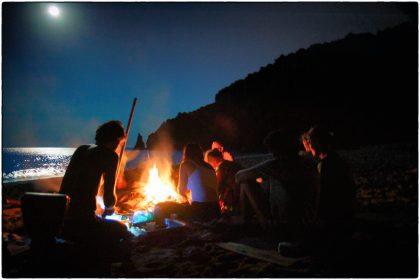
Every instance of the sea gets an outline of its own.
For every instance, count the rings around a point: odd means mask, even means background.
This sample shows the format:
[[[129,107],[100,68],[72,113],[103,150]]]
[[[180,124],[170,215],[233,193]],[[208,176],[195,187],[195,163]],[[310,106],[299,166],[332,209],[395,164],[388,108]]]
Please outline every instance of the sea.
[[[65,171],[76,148],[60,147],[35,147],[31,148],[2,148],[2,179],[3,183],[7,183],[25,181],[64,176]],[[125,154],[130,155],[126,165],[126,169],[134,168],[135,166],[151,157],[159,156],[159,151],[140,150],[142,151],[127,149]],[[180,163],[182,156],[182,151],[174,151],[171,155],[173,163]]]

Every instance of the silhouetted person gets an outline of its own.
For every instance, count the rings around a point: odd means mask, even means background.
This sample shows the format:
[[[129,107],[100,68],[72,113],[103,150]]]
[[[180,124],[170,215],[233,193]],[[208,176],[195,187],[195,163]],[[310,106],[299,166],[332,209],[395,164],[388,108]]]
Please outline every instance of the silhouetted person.
[[[278,130],[271,133],[265,138],[265,144],[275,159],[268,160],[247,169],[239,171],[236,175],[237,182],[241,183],[241,200],[246,215],[246,207],[248,201],[256,213],[258,220],[263,228],[269,228],[270,220],[272,225],[280,234],[279,238],[283,240],[299,240],[303,235],[304,230],[315,221],[318,193],[319,187],[318,182],[318,178],[315,167],[307,160],[298,155],[299,147],[298,136],[291,132]],[[260,177],[269,184],[269,201],[264,200],[261,194],[261,187],[255,184],[255,180]],[[271,208],[267,211],[267,206]]]
[[[322,235],[332,235],[348,233],[351,229],[354,217],[356,198],[355,186],[353,177],[348,165],[338,154],[333,147],[333,135],[325,126],[320,125],[312,127],[308,132],[308,140],[307,144],[313,156],[319,160],[317,167],[320,177],[320,199],[318,213],[318,220],[321,227],[326,233]]]
[[[235,176],[237,172],[244,168],[234,161],[225,160],[222,153],[217,149],[213,149],[207,152],[207,157],[208,163],[213,167],[216,173],[217,182],[218,186],[219,204],[222,213],[239,212],[240,206],[240,186],[235,181]]]
[[[105,207],[104,216],[114,214],[114,205],[116,201],[115,192],[115,184],[116,174],[119,158],[116,152],[117,148],[122,144],[125,139],[125,132],[122,124],[118,121],[109,121],[98,128],[96,132],[96,145],[83,145],[77,148],[72,156],[62,181],[60,193],[67,194],[70,198],[70,202],[64,225],[64,237],[72,241],[76,241],[92,243],[97,243],[106,247],[116,245],[123,239],[127,239],[129,236],[125,226],[115,221],[110,221],[95,215],[96,206],[96,197],[102,178],[104,185],[103,199]]]
[[[196,144],[187,144],[183,150],[183,158],[179,168],[178,193],[191,202],[190,204],[181,204],[170,202],[159,203],[155,208],[154,214],[157,220],[167,217],[172,213],[176,213],[185,218],[204,220],[208,220],[220,216],[218,204],[216,175],[211,165],[205,162],[203,152],[200,146]]]

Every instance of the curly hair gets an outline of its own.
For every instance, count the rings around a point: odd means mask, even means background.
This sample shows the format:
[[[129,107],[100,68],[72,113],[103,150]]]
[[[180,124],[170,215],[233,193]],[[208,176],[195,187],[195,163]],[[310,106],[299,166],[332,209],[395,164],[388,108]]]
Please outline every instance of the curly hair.
[[[322,124],[319,124],[314,126],[307,132],[312,147],[316,150],[320,152],[326,152],[331,149],[332,149],[335,143],[334,134],[328,127]]]
[[[116,141],[120,138],[125,136],[125,131],[121,122],[116,120],[114,120],[105,123],[98,127],[95,138],[96,144],[99,145],[103,144],[107,142],[112,142]]]
[[[207,157],[212,157],[218,159],[222,159],[223,161],[223,154],[216,148],[215,148],[211,150],[207,153]]]

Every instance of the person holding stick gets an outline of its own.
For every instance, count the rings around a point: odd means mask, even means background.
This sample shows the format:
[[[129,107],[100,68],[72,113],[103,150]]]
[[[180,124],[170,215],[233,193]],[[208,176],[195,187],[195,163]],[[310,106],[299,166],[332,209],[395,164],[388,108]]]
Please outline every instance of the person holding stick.
[[[113,214],[116,200],[115,193],[115,184],[119,163],[119,157],[116,151],[125,143],[126,135],[122,123],[114,120],[103,124],[96,130],[96,145],[83,145],[77,148],[72,156],[62,181],[60,193],[70,196],[70,204],[64,222],[64,238],[71,241],[89,242],[91,245],[94,241],[100,244],[117,245],[122,240],[128,239],[129,235],[125,226],[118,222],[104,219],[105,216]],[[105,208],[102,218],[95,215],[96,206],[96,196],[103,177],[104,187],[103,199]]]

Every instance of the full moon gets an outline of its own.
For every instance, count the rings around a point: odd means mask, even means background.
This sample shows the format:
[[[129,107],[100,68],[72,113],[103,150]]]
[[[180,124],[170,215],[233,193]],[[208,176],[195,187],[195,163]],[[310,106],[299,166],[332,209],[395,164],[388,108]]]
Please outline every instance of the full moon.
[[[48,8],[48,12],[51,16],[55,17],[58,17],[60,14],[60,10],[55,6],[51,6]]]

